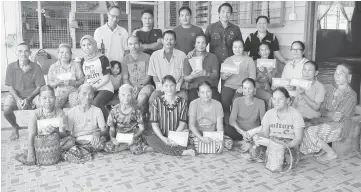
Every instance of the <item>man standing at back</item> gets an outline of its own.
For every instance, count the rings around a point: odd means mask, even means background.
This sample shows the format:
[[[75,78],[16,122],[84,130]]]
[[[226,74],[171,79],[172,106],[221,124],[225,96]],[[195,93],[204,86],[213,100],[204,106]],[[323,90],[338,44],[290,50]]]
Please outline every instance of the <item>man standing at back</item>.
[[[191,24],[192,12],[190,8],[186,6],[184,6],[179,9],[179,20],[181,24],[173,29],[173,30],[176,34],[177,38],[177,42],[176,43],[175,48],[182,51],[186,54],[187,54],[194,49],[195,41],[197,36],[202,35],[204,34],[203,30],[199,27]]]
[[[231,5],[228,3],[224,3],[218,7],[218,11],[219,17],[219,21],[215,23],[210,24],[207,28],[205,34],[207,38],[207,42],[209,42],[210,48],[209,52],[215,54],[219,60],[219,64],[223,63],[225,59],[233,55],[232,47],[232,43],[234,39],[243,39],[241,32],[239,27],[235,25],[230,22],[230,18],[233,10]]]
[[[118,23],[120,19],[121,13],[121,9],[117,6],[111,6],[108,10],[108,20],[106,24],[96,29],[94,33],[94,38],[97,42],[97,45],[99,49],[105,48],[104,54],[108,58],[109,62],[115,60],[120,62],[123,58],[125,52],[127,48],[127,42],[128,34],[127,30],[119,26]],[[103,48],[102,46],[103,43]]]

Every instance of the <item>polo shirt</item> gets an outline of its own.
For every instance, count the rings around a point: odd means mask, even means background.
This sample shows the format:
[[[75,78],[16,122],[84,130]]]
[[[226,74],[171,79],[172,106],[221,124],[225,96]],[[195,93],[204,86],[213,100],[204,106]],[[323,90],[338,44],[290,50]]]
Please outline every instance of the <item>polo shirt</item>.
[[[122,64],[123,73],[124,75],[128,74],[129,80],[132,85],[138,85],[146,79],[149,65],[150,56],[147,54],[143,52],[139,52],[138,57],[139,58],[134,59],[131,54],[127,54],[123,59]]]
[[[217,55],[211,54],[213,53],[206,52],[205,56],[203,59],[202,64],[202,68],[207,72],[212,73],[215,69],[218,73],[220,69],[218,60],[216,56]],[[192,81],[188,83],[188,87],[189,89],[196,88],[199,86],[197,85],[204,81],[206,81],[210,82],[212,87],[216,87],[218,86],[219,76],[215,79],[211,79],[210,77],[203,76],[192,79]],[[193,70],[189,62],[189,59],[185,59],[184,64],[183,73],[184,71],[184,76],[186,76],[190,75]],[[195,56],[195,54],[192,55]]]
[[[202,29],[200,27],[193,25],[192,24],[190,28],[184,28],[180,25],[176,27],[172,30],[176,33],[176,43],[175,48],[182,51],[186,54],[187,54],[194,49],[195,42],[198,35],[204,35],[204,33]]]
[[[226,28],[223,28],[223,27],[220,21],[218,21],[218,22],[210,24],[207,28],[205,34],[207,38],[207,42],[209,42],[210,43],[209,52],[214,54],[216,55],[218,59],[220,64],[222,64],[225,59],[233,55],[232,47],[232,43],[234,39],[242,39],[242,42],[243,41],[241,32],[239,27],[229,22]]]
[[[164,49],[161,49],[156,51],[151,55],[149,63],[148,75],[156,77],[161,81],[165,75],[172,75],[175,79],[177,83],[178,83],[181,78],[182,76],[183,78],[183,67],[184,61],[186,57],[185,53],[179,50],[173,48],[173,52],[170,61],[167,60],[164,53]]]
[[[105,48],[105,56],[111,61],[115,60],[120,62],[122,60],[125,50],[127,50],[127,39],[129,35],[128,34],[127,30],[122,27],[118,26],[112,31],[109,27],[107,23],[106,24],[96,29],[94,33],[94,38],[97,42],[97,45],[100,50],[101,46],[102,40]]]
[[[84,61],[84,59],[81,60],[81,67],[85,77],[85,81],[89,84],[91,85],[95,85],[99,84],[103,77],[110,74],[110,67],[108,59],[103,55],[96,59],[89,61]],[[112,92],[114,92],[114,88],[110,79],[109,81],[95,91],[106,90]]]
[[[137,36],[142,44],[149,44],[157,42],[157,40],[162,38],[162,31],[159,29],[153,29],[147,32],[140,30],[135,31],[135,36]],[[143,51],[147,54],[150,55],[156,50],[149,50],[151,49]]]
[[[10,63],[7,67],[5,82],[5,85],[13,87],[18,93],[20,98],[25,98],[32,94],[34,90],[38,87],[45,85],[45,81],[43,72],[39,64],[34,63],[29,60],[29,66],[30,68],[25,72],[21,69],[19,65],[19,61],[17,61]]]
[[[245,43],[244,50],[245,52],[249,52],[249,56],[253,58],[253,60],[255,60],[259,58],[261,58],[259,54],[259,47],[262,42],[269,44],[270,52],[269,59],[274,59],[273,51],[279,51],[279,43],[277,37],[273,34],[266,31],[266,36],[260,41],[258,37],[257,38],[258,32],[257,30],[255,33],[251,33],[247,38]]]
[[[294,78],[301,79],[303,78],[303,73],[302,75],[304,63],[308,61],[308,59],[304,58],[302,60],[296,63],[293,60],[287,63],[286,64],[283,70],[282,74],[282,78],[291,80],[292,79]]]

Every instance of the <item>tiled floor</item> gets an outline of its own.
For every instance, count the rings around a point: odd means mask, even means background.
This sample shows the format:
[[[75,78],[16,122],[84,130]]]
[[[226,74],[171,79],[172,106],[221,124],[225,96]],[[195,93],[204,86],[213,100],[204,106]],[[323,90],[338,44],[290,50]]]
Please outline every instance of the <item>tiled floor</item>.
[[[12,192],[32,191],[37,192],[58,192],[67,191],[71,192],[82,191],[118,191],[122,192],[131,191],[144,192],[148,191],[167,192],[200,192],[223,191],[235,192],[242,191],[274,191],[278,192],[287,191],[303,191],[308,192],[315,191],[348,191],[361,192],[361,155],[354,153],[332,162],[320,164],[311,158],[303,160],[298,168],[287,173],[280,174],[270,173],[260,164],[248,163],[236,149],[219,155],[201,155],[194,157],[173,157],[155,153],[151,153],[135,156],[127,152],[108,155],[98,154],[93,161],[82,164],[77,164],[62,162],[53,166],[32,167],[24,166],[14,160],[14,155],[26,148],[27,130],[20,131],[20,141],[9,141],[10,131],[2,130],[1,135],[1,191]]]

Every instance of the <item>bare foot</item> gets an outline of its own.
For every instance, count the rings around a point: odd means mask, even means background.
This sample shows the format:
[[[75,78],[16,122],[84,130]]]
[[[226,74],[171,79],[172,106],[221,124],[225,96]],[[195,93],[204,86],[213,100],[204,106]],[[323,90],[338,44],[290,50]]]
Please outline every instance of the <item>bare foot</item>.
[[[318,158],[317,159],[317,160],[322,161],[329,161],[337,158],[337,154],[334,152],[332,153],[327,153],[323,155]]]
[[[195,151],[193,149],[190,149],[183,151],[182,156],[195,156]]]
[[[10,138],[10,140],[17,140],[19,137],[18,128],[13,128],[12,131]]]
[[[154,149],[153,148],[149,146],[145,146],[144,149],[145,152],[154,152]]]

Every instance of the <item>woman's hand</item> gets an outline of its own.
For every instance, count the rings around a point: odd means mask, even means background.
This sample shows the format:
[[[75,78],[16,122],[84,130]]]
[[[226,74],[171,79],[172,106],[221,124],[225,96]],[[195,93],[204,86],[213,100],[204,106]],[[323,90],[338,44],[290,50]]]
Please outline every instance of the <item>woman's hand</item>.
[[[245,140],[249,140],[247,141],[251,140],[251,138],[250,134],[246,131],[241,130],[243,131],[240,133],[245,139]]]
[[[305,90],[301,87],[297,87],[296,90],[299,95],[303,95],[305,92]]]
[[[263,67],[258,67],[259,71],[262,72],[263,72],[265,68]]]
[[[232,74],[228,72],[224,73],[221,73],[221,78],[224,80],[228,79],[229,77],[233,75],[234,74]]]
[[[213,140],[211,138],[207,137],[201,137],[200,139],[202,143],[208,144],[212,142]]]
[[[172,146],[176,146],[176,142],[175,144],[173,141],[166,137],[165,137],[162,139],[165,144],[168,145]]]
[[[119,142],[115,139],[117,138],[111,137],[111,140],[113,144],[117,146],[118,144],[119,146]]]
[[[257,137],[259,138],[255,140],[255,143],[258,147],[259,145],[268,146],[269,144],[269,139],[264,137]]]
[[[224,148],[224,140],[220,142],[220,147],[218,151],[217,152],[218,154],[222,153],[222,152]]]
[[[198,70],[194,70],[194,72],[193,70],[191,74],[190,74],[192,78],[193,79],[197,77],[200,77],[202,73],[201,72],[203,71]]]
[[[195,49],[194,49],[188,53],[187,56],[188,59],[191,59],[193,56]]]
[[[51,125],[49,125],[45,128],[44,129],[43,131],[45,132],[42,134],[51,134],[57,131],[58,129],[58,128]]]

